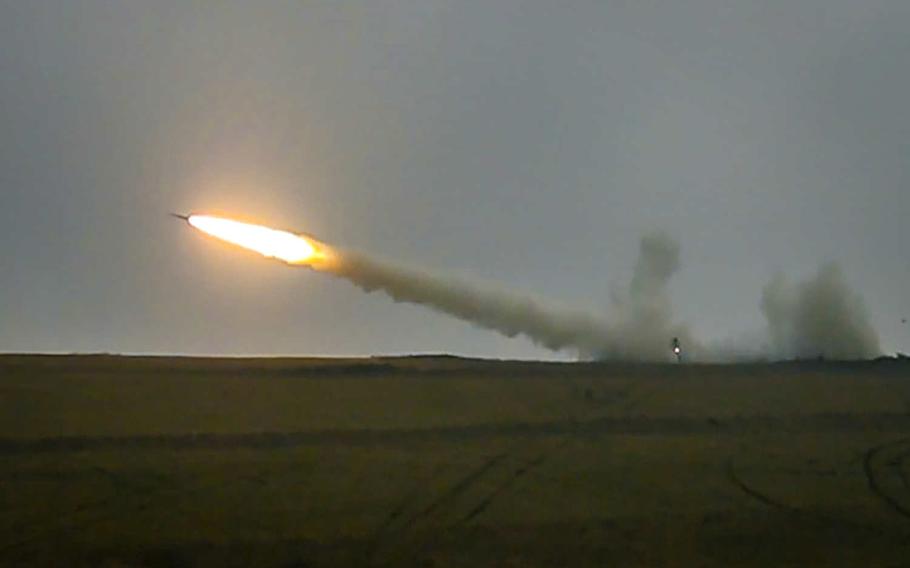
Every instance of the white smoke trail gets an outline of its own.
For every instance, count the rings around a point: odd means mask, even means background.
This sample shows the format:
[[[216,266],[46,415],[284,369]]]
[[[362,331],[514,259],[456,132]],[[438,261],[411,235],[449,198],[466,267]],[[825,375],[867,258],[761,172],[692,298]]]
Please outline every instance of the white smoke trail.
[[[678,337],[684,342],[692,342],[687,329],[673,323],[667,288],[668,281],[679,267],[679,246],[665,234],[659,233],[642,238],[640,257],[628,292],[614,299],[619,317],[613,322],[584,313],[561,310],[533,298],[487,287],[466,281],[443,277],[377,260],[359,253],[334,250],[330,262],[313,267],[346,279],[368,292],[380,289],[396,301],[423,305],[510,337],[524,335],[539,345],[552,350],[571,349],[584,358],[665,361],[672,356],[669,348],[672,337]]]
[[[680,269],[680,246],[663,231],[642,237],[638,261],[628,288],[613,295],[613,312],[609,318],[594,317],[584,312],[562,310],[534,298],[392,264],[355,252],[334,251],[332,261],[316,268],[346,279],[367,292],[381,290],[396,301],[423,305],[509,337],[523,335],[542,347],[554,350],[571,349],[584,359],[643,361],[668,361],[674,359],[670,346],[674,338],[680,340],[687,360],[722,361],[824,358],[842,360],[870,358],[880,354],[878,336],[870,323],[861,298],[847,287],[837,264],[824,265],[813,278],[793,287],[779,274],[764,289],[761,305],[767,324],[765,331],[707,346],[696,340],[687,326],[674,321],[669,292],[670,279]]]
[[[608,333],[602,322],[584,313],[556,310],[533,298],[454,279],[436,276],[419,270],[394,265],[374,259],[358,253],[336,251],[336,259],[326,270],[335,275],[347,279],[368,293],[380,289],[396,301],[423,305],[510,337],[524,335],[539,345],[554,350],[573,348],[581,352],[591,352],[607,341]]]

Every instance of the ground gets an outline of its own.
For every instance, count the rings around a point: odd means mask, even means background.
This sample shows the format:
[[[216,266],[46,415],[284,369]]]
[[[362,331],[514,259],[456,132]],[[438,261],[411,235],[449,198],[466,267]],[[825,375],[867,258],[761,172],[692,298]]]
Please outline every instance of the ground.
[[[348,359],[217,359],[8,355],[0,360],[0,564],[27,566],[769,566],[907,566],[910,560],[910,364],[891,360],[850,364],[829,362],[711,366],[502,362],[439,357]]]

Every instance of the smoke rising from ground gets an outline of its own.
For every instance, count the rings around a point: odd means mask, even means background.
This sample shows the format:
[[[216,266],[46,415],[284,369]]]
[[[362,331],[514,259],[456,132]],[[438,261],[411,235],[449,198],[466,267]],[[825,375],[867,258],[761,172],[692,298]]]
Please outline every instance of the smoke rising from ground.
[[[334,251],[332,261],[315,267],[346,279],[367,292],[381,290],[396,301],[423,305],[509,337],[523,335],[539,345],[552,350],[574,350],[581,358],[638,361],[668,361],[675,358],[670,348],[674,338],[680,339],[687,360],[727,361],[749,359],[785,359],[804,358],[855,359],[869,358],[880,354],[878,338],[869,321],[861,298],[847,287],[837,264],[825,264],[813,278],[794,286],[779,274],[765,286],[760,306],[768,324],[763,332],[750,334],[749,341],[727,341],[720,345],[706,346],[697,341],[687,326],[675,321],[669,291],[669,282],[681,266],[679,244],[664,232],[655,232],[642,238],[637,262],[629,286],[612,294],[611,313],[603,317],[595,317],[585,312],[561,309],[531,297],[399,266],[354,252]]]
[[[839,359],[860,359],[874,357],[881,353],[877,334],[869,321],[863,300],[846,286],[840,267],[836,264],[831,263],[821,266],[813,277],[797,285],[790,284],[781,273],[777,275],[764,287],[761,303],[761,308],[767,320],[772,355],[781,358],[806,358],[821,357]]]
[[[609,339],[590,355],[600,359],[614,359],[655,361],[668,360],[672,357],[671,346],[673,338],[677,338],[691,349],[694,342],[687,327],[673,321],[673,313],[669,290],[669,282],[680,267],[680,245],[664,232],[656,232],[645,236],[640,241],[639,255],[628,290],[612,293],[613,316],[609,327]]]

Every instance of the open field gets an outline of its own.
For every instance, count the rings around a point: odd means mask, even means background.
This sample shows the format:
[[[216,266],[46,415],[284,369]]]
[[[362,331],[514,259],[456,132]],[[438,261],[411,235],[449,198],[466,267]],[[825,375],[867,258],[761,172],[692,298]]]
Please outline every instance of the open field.
[[[344,359],[215,359],[0,355],[0,565],[198,566],[562,566],[786,566],[833,565],[906,566],[910,560],[910,365],[898,361],[721,366],[681,366],[473,361],[448,357]]]

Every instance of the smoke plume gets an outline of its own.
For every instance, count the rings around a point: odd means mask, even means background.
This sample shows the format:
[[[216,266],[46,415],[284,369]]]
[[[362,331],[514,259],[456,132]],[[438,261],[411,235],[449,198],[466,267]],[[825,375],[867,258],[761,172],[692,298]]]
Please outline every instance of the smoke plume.
[[[610,316],[596,317],[585,312],[565,310],[534,298],[396,265],[355,252],[335,251],[331,261],[316,267],[346,279],[367,292],[381,290],[396,301],[419,304],[510,337],[523,335],[542,347],[554,350],[571,349],[584,359],[644,361],[667,361],[673,359],[671,344],[674,338],[679,339],[688,360],[721,361],[760,359],[792,359],[823,358],[844,360],[870,358],[880,354],[878,337],[870,323],[862,299],[847,286],[837,264],[823,265],[814,277],[797,285],[790,284],[782,275],[777,275],[765,286],[760,304],[767,323],[765,331],[744,335],[748,340],[727,340],[723,344],[706,346],[697,341],[687,326],[674,320],[668,284],[680,267],[680,245],[664,232],[656,232],[641,238],[639,255],[631,281],[626,288],[612,293]]]
[[[609,339],[590,355],[600,359],[614,359],[656,361],[667,360],[672,356],[670,349],[673,338],[678,338],[687,350],[696,346],[687,327],[673,321],[673,312],[669,292],[669,283],[672,277],[680,268],[680,245],[664,232],[655,232],[641,238],[639,255],[628,290],[612,293],[613,317],[609,325]]]
[[[524,335],[540,346],[553,350],[572,349],[585,358],[604,358],[630,360],[668,360],[671,355],[669,348],[673,336],[685,341],[690,340],[687,329],[674,323],[667,288],[669,280],[679,267],[679,245],[663,232],[642,238],[640,254],[633,278],[627,291],[613,296],[617,315],[615,321],[594,317],[586,313],[562,310],[530,297],[494,289],[477,284],[434,275],[415,269],[401,267],[353,252],[336,252],[332,262],[320,268],[348,280],[367,292],[381,290],[396,301],[420,304],[510,337]]]
[[[790,284],[781,274],[776,275],[764,288],[760,307],[767,320],[771,351],[771,355],[777,358],[813,358],[818,357],[847,360],[869,358],[881,354],[877,333],[871,325],[862,299],[847,287],[840,268],[835,262],[821,266],[815,276],[797,285]]]
[[[454,279],[437,276],[415,269],[397,266],[356,253],[343,252],[327,270],[350,281],[368,293],[380,289],[396,301],[423,305],[510,337],[524,335],[539,345],[552,350],[574,348],[582,352],[592,352],[605,341],[607,331],[599,320],[581,312],[573,312],[554,309],[533,298]]]

